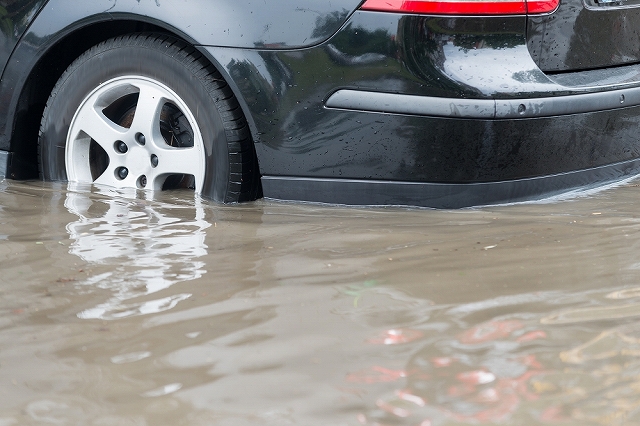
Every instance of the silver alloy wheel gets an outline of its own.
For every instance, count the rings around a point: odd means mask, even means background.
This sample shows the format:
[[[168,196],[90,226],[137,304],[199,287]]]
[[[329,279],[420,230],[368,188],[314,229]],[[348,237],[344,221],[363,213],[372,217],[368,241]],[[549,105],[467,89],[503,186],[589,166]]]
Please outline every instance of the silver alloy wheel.
[[[200,193],[204,182],[206,158],[202,136],[194,116],[185,103],[176,93],[162,83],[146,77],[133,75],[115,78],[100,85],[81,102],[70,124],[65,151],[65,166],[69,181],[101,184],[119,188],[131,188],[161,190],[167,178],[176,175],[193,177],[196,193]],[[174,120],[169,125],[189,129],[188,134],[189,143],[174,143],[173,131],[163,133],[162,126],[167,127],[161,117],[168,109],[180,115],[180,120]],[[108,111],[128,99],[135,102],[130,109],[130,119],[114,118]]]

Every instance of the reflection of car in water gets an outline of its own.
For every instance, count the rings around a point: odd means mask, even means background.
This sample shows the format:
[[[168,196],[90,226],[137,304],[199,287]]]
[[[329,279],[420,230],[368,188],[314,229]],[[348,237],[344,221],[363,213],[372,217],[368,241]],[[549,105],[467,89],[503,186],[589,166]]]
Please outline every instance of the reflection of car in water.
[[[189,187],[205,197],[221,202],[238,202],[261,197],[353,204],[390,204],[455,207],[532,199],[620,179],[640,172],[640,150],[636,139],[640,102],[640,38],[635,33],[640,16],[634,0],[599,2],[594,0],[448,1],[345,0],[340,2],[285,0],[247,0],[193,1],[97,0],[79,3],[71,0],[10,0],[0,4],[0,100],[0,175],[13,178],[37,178],[92,183],[114,187],[158,190]]]
[[[189,294],[176,294],[165,297],[153,296],[177,283],[197,279],[206,273],[204,261],[198,259],[208,254],[205,242],[206,230],[211,224],[205,220],[204,210],[199,204],[182,206],[177,204],[170,205],[159,203],[156,209],[152,203],[140,207],[137,199],[113,198],[96,199],[91,193],[71,188],[66,194],[65,207],[78,218],[66,227],[72,242],[69,251],[94,266],[105,265],[112,266],[112,270],[90,278],[84,283],[115,293],[107,302],[81,312],[78,316],[85,318],[113,319],[158,312],[169,309],[190,296]]]

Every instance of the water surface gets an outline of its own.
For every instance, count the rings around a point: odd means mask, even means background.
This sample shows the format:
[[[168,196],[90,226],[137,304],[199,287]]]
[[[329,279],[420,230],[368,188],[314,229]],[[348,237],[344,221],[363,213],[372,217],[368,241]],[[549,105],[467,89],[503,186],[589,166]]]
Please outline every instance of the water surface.
[[[150,195],[67,185],[0,181],[0,425],[378,425],[547,424],[640,424],[640,188],[634,181],[613,189],[562,201],[450,211],[400,208],[355,208],[264,201],[234,206],[219,206],[182,191]]]

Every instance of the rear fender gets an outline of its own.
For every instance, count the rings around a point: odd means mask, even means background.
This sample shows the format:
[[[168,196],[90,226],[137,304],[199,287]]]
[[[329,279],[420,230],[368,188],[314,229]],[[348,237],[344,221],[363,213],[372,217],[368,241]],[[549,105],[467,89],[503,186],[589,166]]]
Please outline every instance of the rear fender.
[[[14,127],[17,115],[33,114],[26,96],[21,95],[28,78],[41,78],[32,74],[39,60],[60,41],[76,31],[91,25],[114,21],[127,21],[151,24],[170,32],[197,46],[211,46],[269,50],[302,48],[318,44],[332,36],[344,23],[362,0],[342,0],[338,2],[317,0],[189,0],[187,8],[184,1],[172,0],[95,0],[79,2],[75,0],[49,0],[33,21],[18,43],[6,66],[0,88],[0,150],[19,152],[23,148],[12,146],[13,139],[22,139],[21,131],[16,132]],[[46,69],[41,72],[45,74],[63,71]],[[39,121],[37,117],[29,120],[30,126]]]

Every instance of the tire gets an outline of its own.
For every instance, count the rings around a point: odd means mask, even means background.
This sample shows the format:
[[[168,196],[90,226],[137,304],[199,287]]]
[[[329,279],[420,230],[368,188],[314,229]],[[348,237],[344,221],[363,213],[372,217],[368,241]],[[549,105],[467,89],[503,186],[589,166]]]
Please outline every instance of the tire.
[[[48,100],[42,118],[39,136],[39,156],[41,177],[46,180],[62,180],[109,185],[114,187],[160,190],[188,186],[203,196],[224,203],[252,200],[260,195],[259,172],[253,144],[246,120],[233,93],[220,74],[196,49],[173,37],[157,34],[134,34],[110,39],[95,46],[76,59],[59,79]]]

